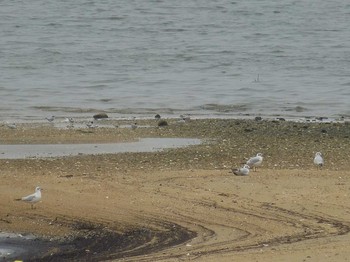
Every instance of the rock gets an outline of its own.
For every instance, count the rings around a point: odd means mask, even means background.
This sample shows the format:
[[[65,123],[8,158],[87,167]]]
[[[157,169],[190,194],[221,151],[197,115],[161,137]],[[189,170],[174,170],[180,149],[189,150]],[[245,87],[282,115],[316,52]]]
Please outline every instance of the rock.
[[[160,127],[163,126],[168,126],[168,124],[166,120],[162,120],[158,121],[157,125]]]
[[[92,117],[96,120],[101,119],[108,118],[108,115],[105,113],[98,113],[100,114],[96,114]]]
[[[325,117],[316,117],[316,120],[323,121],[323,120],[327,120],[329,118]]]

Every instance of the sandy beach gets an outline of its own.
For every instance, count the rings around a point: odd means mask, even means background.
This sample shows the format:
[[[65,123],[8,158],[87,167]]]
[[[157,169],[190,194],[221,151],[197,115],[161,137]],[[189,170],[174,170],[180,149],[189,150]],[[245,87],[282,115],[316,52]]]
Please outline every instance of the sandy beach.
[[[302,123],[274,120],[265,121],[224,119],[203,119],[180,123],[175,119],[167,119],[169,126],[158,127],[154,120],[140,120],[136,129],[115,127],[133,123],[128,121],[106,120],[105,124],[113,127],[98,127],[93,129],[81,128],[59,128],[50,124],[18,124],[15,130],[2,125],[0,144],[54,144],[109,143],[136,141],[141,138],[201,138],[203,144],[154,152],[70,156],[54,158],[12,159],[0,159],[1,168],[0,201],[0,231],[26,234],[31,233],[52,244],[49,248],[30,257],[25,261],[155,261],[349,261],[350,253],[348,246],[350,239],[350,125],[346,123]],[[247,176],[234,176],[230,168],[242,166],[248,158],[262,152],[264,159],[262,166]],[[27,204],[13,199],[32,193],[38,184],[43,188],[43,199],[32,208]],[[313,164],[313,157],[318,150],[324,154],[325,165],[321,170]]]

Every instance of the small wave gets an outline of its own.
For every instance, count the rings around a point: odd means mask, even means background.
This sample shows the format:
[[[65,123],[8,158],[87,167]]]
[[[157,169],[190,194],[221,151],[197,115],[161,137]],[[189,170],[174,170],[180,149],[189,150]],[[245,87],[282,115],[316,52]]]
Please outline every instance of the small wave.
[[[310,110],[305,107],[301,106],[296,106],[294,107],[288,107],[284,108],[284,111],[289,112],[305,112]]]
[[[108,19],[106,20],[122,20],[126,18],[122,16],[111,16],[106,18]]]
[[[90,89],[96,89],[98,90],[108,87],[108,85],[102,84],[99,84],[95,85],[88,85],[83,88]]]
[[[203,110],[213,111],[220,112],[242,112],[252,109],[246,104],[241,104],[229,105],[211,104],[204,104],[206,105],[201,105],[199,108]]]
[[[13,65],[3,66],[1,67],[5,69],[18,70],[16,69],[21,70],[35,70],[39,68],[33,65],[29,65],[29,64],[27,65],[23,64],[21,65]]]
[[[78,113],[94,113],[98,111],[98,112],[102,111],[100,109],[88,108],[82,108],[68,107],[64,107],[46,106],[33,106],[32,109],[39,110],[47,112],[59,112]]]
[[[165,114],[175,114],[175,112],[185,112],[187,111],[182,109],[164,108],[121,108],[123,109],[117,108],[107,108],[103,109],[93,108],[66,107],[52,106],[33,106],[32,109],[38,110],[46,112],[56,112],[81,114],[85,114],[90,113],[88,114],[99,112],[104,112],[110,114],[120,114],[124,115],[137,114],[146,114],[152,115],[161,112]],[[108,102],[109,102],[109,99],[103,99]]]
[[[57,27],[64,26],[60,23],[51,22],[47,24],[44,26]]]
[[[179,32],[183,32],[188,30],[181,28],[167,28],[162,31],[167,32],[176,32],[174,33]]]
[[[109,98],[105,98],[103,99],[98,100],[105,103],[111,102],[113,100]]]
[[[285,53],[285,51],[278,49],[274,49],[276,50],[272,50],[271,53],[274,54],[278,54]],[[285,57],[283,56],[282,56],[280,57]]]
[[[54,55],[62,55],[62,52],[56,49],[53,49],[45,47],[43,48],[38,48],[35,50],[39,53],[42,53]]]

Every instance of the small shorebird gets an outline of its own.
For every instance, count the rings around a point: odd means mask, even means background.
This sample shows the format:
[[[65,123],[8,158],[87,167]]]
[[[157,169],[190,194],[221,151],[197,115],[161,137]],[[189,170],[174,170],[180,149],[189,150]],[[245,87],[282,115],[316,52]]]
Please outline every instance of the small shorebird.
[[[137,128],[138,127],[136,121],[135,123],[131,125],[131,129],[133,129],[133,130]]]
[[[67,126],[69,128],[74,127],[74,119],[70,117],[65,117],[67,118],[63,121],[70,124]]]
[[[73,127],[74,123],[74,119],[71,117],[67,118],[65,118],[64,122],[68,123],[70,124],[66,127]]]
[[[41,190],[42,190],[38,185],[35,189],[35,193],[32,194],[18,199],[14,199],[17,201],[23,201],[31,204],[31,208],[33,209],[34,208],[34,204],[40,201],[41,199]]]
[[[256,168],[262,164],[263,158],[261,153],[259,153],[254,157],[250,158],[246,163],[249,167],[254,169],[255,172],[256,170]]]
[[[95,125],[93,121],[90,122],[85,125],[89,128],[95,128],[98,126],[96,125]]]
[[[235,169],[232,169],[233,174],[235,174],[237,176],[245,176],[249,174],[249,167],[250,169],[249,165],[245,164],[243,167]]]
[[[55,116],[50,116],[52,117],[46,117],[46,120],[50,122],[50,123],[54,121],[55,120]]]
[[[190,120],[190,116],[186,115],[188,116],[182,115],[180,115],[180,120],[183,120],[185,122],[189,122]]]
[[[71,117],[67,118],[65,118],[65,122],[71,123],[72,125],[74,123],[74,119]]]
[[[320,168],[322,168],[324,164],[324,160],[322,156],[322,153],[321,152],[317,152],[315,155],[314,160],[314,164],[318,166]]]

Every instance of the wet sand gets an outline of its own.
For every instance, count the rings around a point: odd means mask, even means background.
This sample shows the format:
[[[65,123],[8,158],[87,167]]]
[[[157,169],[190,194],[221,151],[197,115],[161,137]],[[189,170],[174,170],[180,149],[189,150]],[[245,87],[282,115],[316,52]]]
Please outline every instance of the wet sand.
[[[134,141],[139,138],[168,137],[201,138],[205,143],[185,148],[169,149],[161,152],[90,155],[41,159],[1,159],[0,210],[0,229],[5,232],[32,233],[50,241],[53,247],[39,254],[34,260],[51,261],[78,260],[168,261],[198,260],[202,261],[347,261],[349,257],[350,205],[349,197],[350,187],[350,125],[343,123],[296,123],[284,121],[224,120],[192,120],[186,124],[169,119],[169,126],[158,128],[154,121],[145,120],[139,124],[152,127],[135,129],[127,128],[59,129],[49,125],[23,124],[13,130],[4,126],[0,127],[2,144],[107,143]],[[245,177],[234,176],[230,171],[258,152],[265,154],[262,167]],[[32,193],[38,184],[44,189],[42,201],[33,209],[26,203],[18,202],[13,199]],[[313,155],[319,150],[325,155],[325,167],[320,171],[313,164]],[[129,124],[109,121],[113,125]]]

